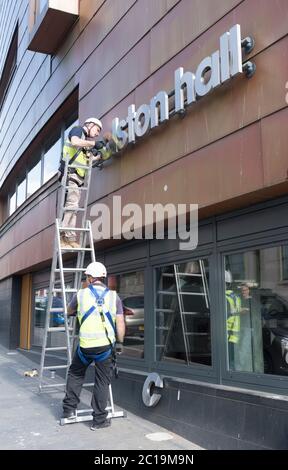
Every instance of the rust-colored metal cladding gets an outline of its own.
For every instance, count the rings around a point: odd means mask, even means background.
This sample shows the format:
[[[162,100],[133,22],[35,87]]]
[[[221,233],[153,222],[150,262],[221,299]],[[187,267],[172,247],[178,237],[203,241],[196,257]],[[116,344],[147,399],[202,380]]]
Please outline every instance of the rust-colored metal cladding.
[[[264,185],[268,187],[288,180],[288,155],[287,151],[288,145],[288,134],[287,130],[288,116],[288,108],[286,108],[269,116],[261,121],[261,129],[262,139],[263,157],[264,179]]]

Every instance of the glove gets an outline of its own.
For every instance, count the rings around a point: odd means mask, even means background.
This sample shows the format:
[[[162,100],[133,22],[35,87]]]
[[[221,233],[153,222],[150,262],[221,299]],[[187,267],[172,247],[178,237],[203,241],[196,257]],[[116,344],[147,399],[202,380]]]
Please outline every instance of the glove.
[[[124,345],[123,347],[123,342],[116,342],[116,353],[119,355],[123,353]]]
[[[94,147],[91,147],[94,149],[99,150],[105,146],[105,141],[103,140],[98,140],[100,141],[95,141],[95,143]]]

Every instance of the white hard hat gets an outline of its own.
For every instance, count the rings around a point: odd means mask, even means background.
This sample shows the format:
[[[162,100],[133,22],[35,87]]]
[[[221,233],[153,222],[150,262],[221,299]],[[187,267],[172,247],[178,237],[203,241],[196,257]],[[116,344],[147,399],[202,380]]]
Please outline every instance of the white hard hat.
[[[102,124],[102,122],[98,119],[94,117],[92,117],[87,119],[86,119],[84,123],[85,124],[93,123],[93,124],[97,125],[100,129],[101,131],[103,127]]]
[[[231,283],[232,281],[232,275],[230,271],[226,270],[225,271],[225,282],[227,283]]]
[[[99,278],[103,277],[107,277],[107,272],[106,268],[102,263],[98,262],[91,262],[87,267],[85,273],[86,275],[90,275],[94,278],[100,277]]]

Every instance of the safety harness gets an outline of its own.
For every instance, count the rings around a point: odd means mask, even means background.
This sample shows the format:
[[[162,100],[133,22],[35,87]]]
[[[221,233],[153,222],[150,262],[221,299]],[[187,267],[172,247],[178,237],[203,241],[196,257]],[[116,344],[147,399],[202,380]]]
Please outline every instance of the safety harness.
[[[93,362],[99,362],[103,361],[112,355],[112,363],[114,371],[115,377],[119,376],[116,364],[116,358],[115,343],[111,342],[105,323],[105,319],[103,311],[104,299],[105,295],[110,291],[107,287],[100,295],[91,285],[87,286],[96,299],[96,305],[93,305],[82,317],[80,323],[80,328],[86,319],[97,309],[100,315],[107,339],[108,339],[110,346],[108,350],[98,354],[84,354],[81,350],[78,344],[77,352],[79,357],[83,364],[88,365]],[[111,325],[114,331],[116,338],[116,329],[111,315],[108,310],[105,314]]]

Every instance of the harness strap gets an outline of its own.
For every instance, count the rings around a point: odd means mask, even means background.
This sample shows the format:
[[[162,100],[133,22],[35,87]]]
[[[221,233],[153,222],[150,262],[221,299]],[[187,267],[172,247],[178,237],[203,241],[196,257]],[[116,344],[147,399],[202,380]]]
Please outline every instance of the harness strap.
[[[84,322],[93,312],[96,308],[95,306],[92,306],[83,316],[81,319],[80,326],[81,327]]]
[[[77,351],[78,356],[83,364],[88,366],[89,365],[93,362],[92,361],[96,362],[100,362],[103,361],[108,358],[111,354],[111,348],[109,348],[109,350],[103,352],[95,355],[85,354],[81,351],[80,346],[78,344]]]
[[[88,288],[95,297],[97,302],[97,306],[99,307],[103,307],[105,294],[106,295],[109,291],[109,290],[107,287],[101,294],[98,294],[97,290],[93,288],[91,284],[89,284]],[[114,331],[114,332],[116,336],[116,330],[115,325],[113,321],[112,317],[109,311],[108,310],[105,314],[109,321]],[[103,311],[100,311],[100,313],[102,320],[105,326],[105,320],[103,317]],[[106,335],[108,338],[108,333],[106,327],[105,328]],[[84,317],[86,315],[85,313]]]

